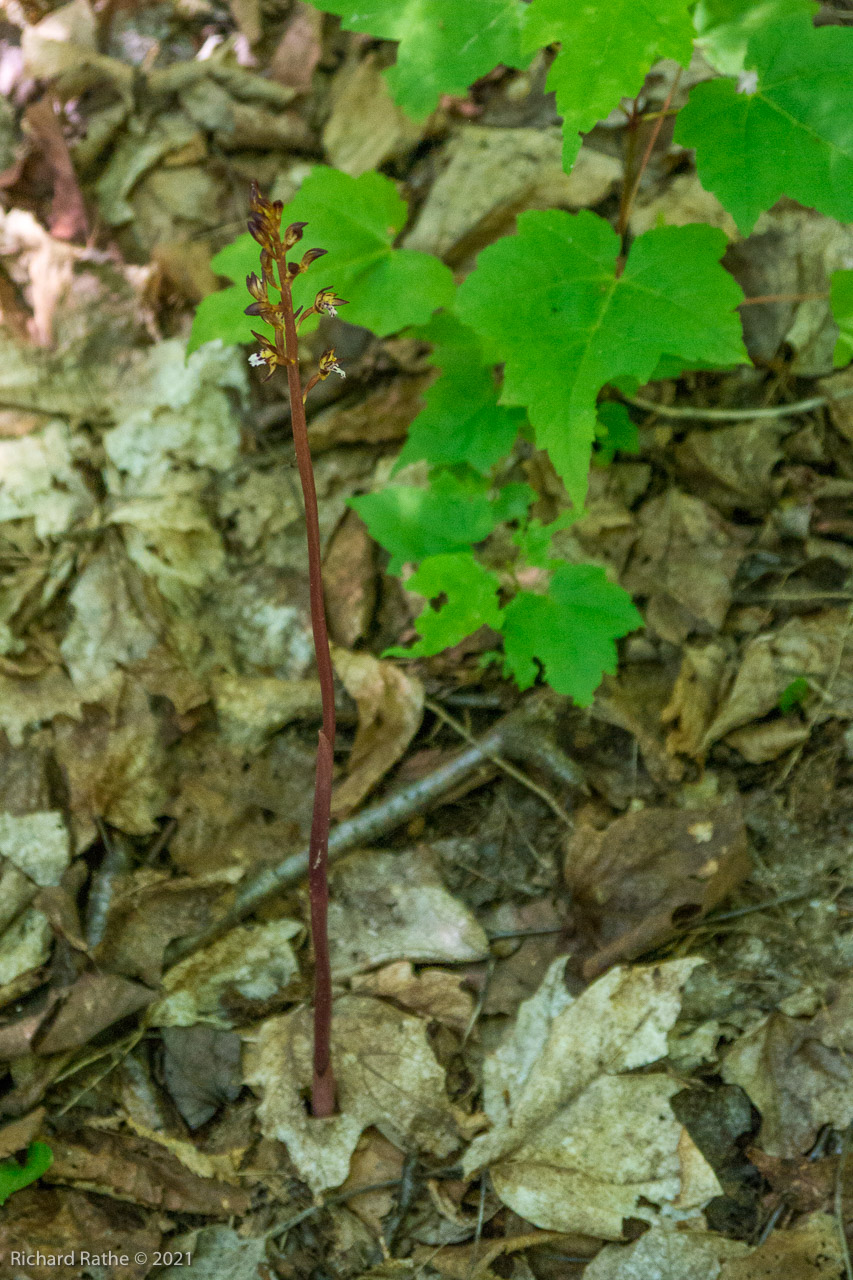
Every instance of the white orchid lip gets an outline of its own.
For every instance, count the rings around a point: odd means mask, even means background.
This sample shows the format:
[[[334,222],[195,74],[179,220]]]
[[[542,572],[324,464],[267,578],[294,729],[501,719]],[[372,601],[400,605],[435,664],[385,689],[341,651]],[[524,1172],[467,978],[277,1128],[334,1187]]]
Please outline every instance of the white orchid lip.
[[[266,364],[267,362],[264,357],[257,353],[253,353],[249,355],[248,360],[249,364],[254,367],[258,367]]]

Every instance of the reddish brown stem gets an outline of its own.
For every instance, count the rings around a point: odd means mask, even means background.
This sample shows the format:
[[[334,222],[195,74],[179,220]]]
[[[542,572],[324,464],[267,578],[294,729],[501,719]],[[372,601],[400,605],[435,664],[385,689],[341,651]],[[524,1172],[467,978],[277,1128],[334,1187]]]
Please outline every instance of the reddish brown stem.
[[[315,970],[312,1111],[315,1117],[329,1117],[335,1111],[335,1084],[331,1061],[331,1020],[332,998],[327,916],[328,910],[328,843],[330,820],[333,756],[336,729],[333,673],[323,597],[321,549],[317,497],[310,451],[298,360],[298,342],[293,307],[290,279],[283,259],[278,263],[281,286],[281,305],[284,322],[285,348],[294,447],[304,500],[308,552],[310,605],[313,635],[321,693],[323,726],[319,734],[313,812],[309,852],[309,895]]]
[[[662,108],[656,119],[639,165],[635,174],[626,173],[616,230],[620,237],[624,239],[627,229],[633,205],[642,178],[660,134],[663,122],[669,112],[670,106],[681,77],[681,67],[674,76],[673,82]],[[635,113],[629,119],[629,127],[634,128],[640,117]]]

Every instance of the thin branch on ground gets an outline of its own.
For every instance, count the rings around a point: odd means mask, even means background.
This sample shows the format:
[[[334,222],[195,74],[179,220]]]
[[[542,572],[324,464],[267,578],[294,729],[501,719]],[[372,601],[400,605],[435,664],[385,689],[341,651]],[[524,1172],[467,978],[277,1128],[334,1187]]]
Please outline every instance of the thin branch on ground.
[[[622,394],[622,398],[626,403],[664,418],[678,420],[731,421],[735,422],[747,419],[771,419],[804,413],[830,405],[834,402],[853,396],[853,387],[847,387],[829,395],[814,396],[804,400],[773,406],[733,409],[720,409],[684,406],[667,406],[641,397]]]
[[[340,823],[330,832],[327,857],[331,863],[352,850],[388,835],[417,814],[422,813],[463,782],[495,753],[512,756],[521,761],[533,760],[539,768],[546,764],[542,751],[543,732],[556,715],[558,705],[550,691],[542,690],[528,698],[464,751],[425,777],[395,792]],[[217,939],[242,922],[268,900],[303,881],[308,873],[309,850],[305,848],[251,877],[237,890],[235,902],[223,918],[199,934],[182,939],[170,948],[168,963],[174,964],[199,948]],[[583,776],[566,755],[555,748],[554,763],[560,782],[569,782],[568,769],[572,772],[571,782],[580,790],[584,788]]]
[[[489,752],[487,758],[508,775],[535,794],[552,810],[561,822],[572,828],[573,824],[563,805],[546,789],[537,784],[522,771],[496,752]],[[430,699],[425,699],[424,705],[432,713],[453,729],[471,745],[476,745],[476,740],[460,722],[450,715],[438,704]]]

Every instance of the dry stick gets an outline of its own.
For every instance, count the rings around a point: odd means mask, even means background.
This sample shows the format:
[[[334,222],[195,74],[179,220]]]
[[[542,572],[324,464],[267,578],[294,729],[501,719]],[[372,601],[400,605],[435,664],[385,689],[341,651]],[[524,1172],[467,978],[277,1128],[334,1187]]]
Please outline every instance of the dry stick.
[[[437,770],[340,823],[331,831],[328,842],[328,861],[333,862],[352,850],[386,835],[451,791],[496,754],[503,754],[544,767],[550,766],[542,747],[542,725],[551,719],[555,710],[553,699],[546,691],[532,696],[502,719],[472,745]],[[217,939],[239,924],[272,897],[302,882],[309,870],[310,845],[255,875],[238,889],[234,904],[223,918],[201,933],[184,939],[170,948],[169,961],[172,965],[199,948]],[[562,752],[555,750],[552,772],[560,783],[583,787],[582,775]]]
[[[311,928],[315,963],[312,1110],[316,1117],[332,1116],[335,1106],[335,1083],[331,1063],[331,1024],[332,990],[328,935],[328,851],[334,746],[336,730],[333,674],[323,596],[322,562],[317,497],[310,452],[298,359],[298,341],[292,299],[292,286],[283,252],[277,263],[281,288],[281,305],[284,321],[287,377],[291,408],[291,426],[304,503],[308,554],[311,623],[321,692],[323,725],[318,737],[314,800],[309,849],[309,885]]]
[[[683,406],[668,406],[640,397],[622,394],[622,399],[634,406],[664,418],[678,420],[731,421],[735,422],[747,419],[770,419],[803,413],[830,405],[836,401],[853,396],[853,387],[846,387],[830,395],[815,396],[800,401],[772,406],[736,409],[718,409]]]

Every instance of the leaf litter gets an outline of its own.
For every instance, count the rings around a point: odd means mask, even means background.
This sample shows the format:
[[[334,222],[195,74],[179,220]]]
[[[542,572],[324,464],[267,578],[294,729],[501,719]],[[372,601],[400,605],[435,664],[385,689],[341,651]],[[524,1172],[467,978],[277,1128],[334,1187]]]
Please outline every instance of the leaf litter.
[[[84,128],[44,122],[12,145],[44,169],[10,175],[0,222],[0,355],[0,1030],[4,1159],[47,1141],[55,1161],[41,1182],[14,1193],[0,1220],[0,1250],[190,1251],[201,1275],[467,1276],[581,1274],[600,1280],[837,1276],[844,1265],[838,1223],[852,1224],[843,1134],[851,1122],[849,944],[851,861],[849,402],[838,398],[822,413],[718,424],[648,415],[639,425],[640,457],[592,474],[586,519],[557,535],[561,556],[606,567],[634,592],[646,622],[587,715],[558,700],[518,780],[490,759],[436,806],[334,868],[332,908],[340,1114],[318,1126],[304,1110],[311,1075],[305,899],[291,889],[199,952],[174,962],[174,947],[223,918],[243,884],[303,845],[309,821],[318,692],[311,662],[301,518],[278,406],[250,390],[239,350],[210,344],[184,359],[190,306],[210,289],[220,224],[240,223],[249,177],[289,199],[322,149],[353,180],[382,163],[424,196],[402,242],[462,268],[514,223],[606,203],[621,171],[607,126],[584,146],[570,178],[560,170],[557,120],[536,66],[477,91],[475,123],[446,109],[415,125],[389,106],[383,50],[332,28],[301,3],[265,44],[249,5],[234,5],[235,31],[205,59],[189,58],[175,10],[120,13],[105,44],[90,5],[78,1],[19,24],[26,74],[76,102]],[[335,785],[341,824],[445,762],[462,742],[425,707],[425,698],[457,701],[475,738],[516,695],[463,648],[403,667],[377,654],[408,639],[420,603],[386,576],[348,498],[385,481],[428,380],[416,338],[358,346],[345,401],[327,401],[312,421],[344,729]],[[833,219],[781,203],[744,239],[694,178],[654,158],[632,222],[634,233],[711,221],[728,241],[725,264],[748,294],[808,293],[849,256],[849,232]],[[746,344],[759,365],[791,352],[784,374],[840,389],[825,303],[807,299],[742,309]],[[762,372],[657,382],[661,406],[757,403]],[[521,460],[542,520],[556,520],[568,503],[552,467],[533,451]],[[82,247],[72,232],[87,207],[112,228],[110,250]],[[737,1090],[747,1126],[713,1126],[725,1090]],[[571,835],[524,779],[578,809]],[[580,797],[552,743],[554,726],[589,793]],[[255,46],[254,68],[233,56],[238,38]],[[146,1266],[103,1268],[102,1275],[145,1276]],[[131,53],[153,37],[161,61]],[[66,1264],[26,1275],[82,1275]]]

